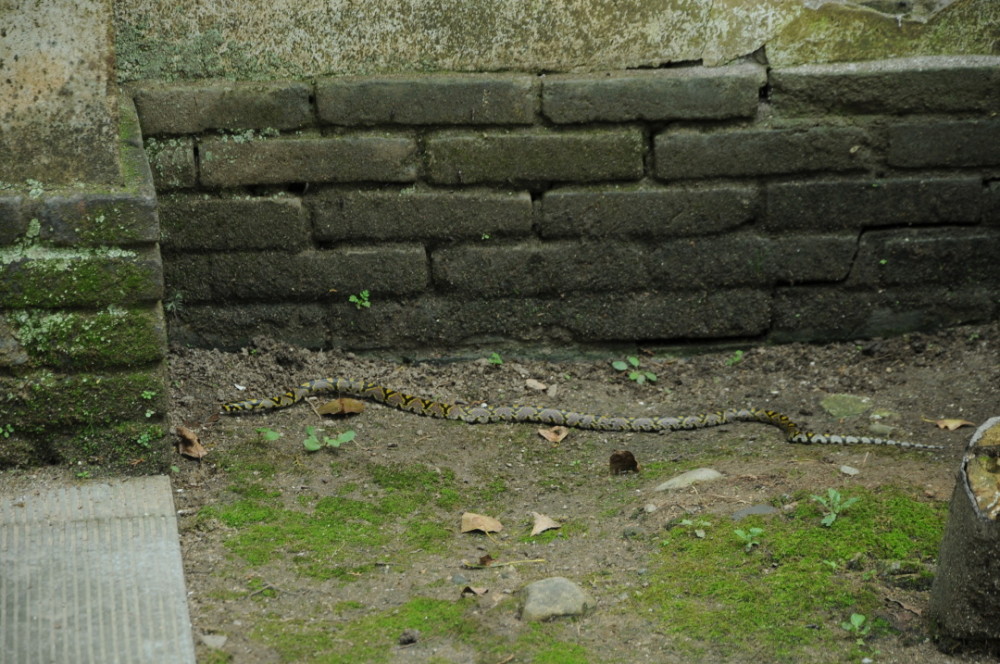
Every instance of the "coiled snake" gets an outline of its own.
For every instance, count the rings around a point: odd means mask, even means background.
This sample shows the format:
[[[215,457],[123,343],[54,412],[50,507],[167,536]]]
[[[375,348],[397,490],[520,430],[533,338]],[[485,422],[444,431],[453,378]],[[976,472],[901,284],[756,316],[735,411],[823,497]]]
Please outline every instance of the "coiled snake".
[[[944,449],[943,447],[875,437],[821,434],[801,430],[788,416],[774,411],[755,408],[736,408],[688,416],[634,417],[599,415],[526,405],[501,405],[497,406],[452,404],[406,394],[374,383],[333,377],[307,381],[295,388],[275,397],[230,402],[222,405],[223,412],[231,414],[249,411],[289,407],[310,395],[331,392],[375,401],[397,409],[425,416],[462,421],[470,424],[504,422],[525,422],[564,426],[590,430],[628,432],[655,432],[700,429],[736,422],[756,422],[776,426],[784,432],[787,442],[800,444],[877,445],[926,450]]]

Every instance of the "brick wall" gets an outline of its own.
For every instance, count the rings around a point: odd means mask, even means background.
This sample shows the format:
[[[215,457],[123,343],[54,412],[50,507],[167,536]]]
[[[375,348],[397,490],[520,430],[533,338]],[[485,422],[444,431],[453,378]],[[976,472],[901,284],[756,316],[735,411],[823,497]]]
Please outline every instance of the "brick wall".
[[[170,337],[180,343],[235,348],[261,333],[301,344],[359,349],[450,348],[503,341],[568,343],[740,339],[784,341],[857,338],[997,318],[1000,306],[1000,57],[943,57],[769,70],[753,63],[715,69],[696,67],[575,75],[488,74],[326,79],[310,82],[143,84],[133,89],[159,194]],[[368,290],[371,307],[359,308],[348,299]]]
[[[158,245],[160,233],[151,173],[143,151],[136,111],[127,99],[122,102],[121,142],[122,186],[73,185],[54,189],[33,180],[0,186],[0,467],[58,462],[137,472],[160,472],[166,467],[169,449],[162,441],[166,402],[165,375],[166,333],[160,301],[162,296],[162,267]]]

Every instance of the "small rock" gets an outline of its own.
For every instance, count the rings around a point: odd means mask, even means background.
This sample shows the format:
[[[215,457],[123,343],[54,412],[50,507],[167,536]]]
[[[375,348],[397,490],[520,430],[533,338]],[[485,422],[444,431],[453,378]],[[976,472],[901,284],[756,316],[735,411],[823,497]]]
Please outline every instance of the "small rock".
[[[223,648],[229,638],[225,635],[219,634],[201,634],[200,638],[203,644],[210,648],[217,649]]]
[[[654,491],[662,491],[687,487],[695,483],[715,480],[722,477],[722,473],[710,468],[698,468],[678,475],[670,479],[656,487]]]
[[[410,645],[415,643],[419,640],[420,634],[419,630],[413,629],[405,629],[398,638],[398,645]]]
[[[523,600],[520,610],[520,619],[527,621],[544,621],[563,616],[574,616],[581,615],[594,606],[594,601],[580,586],[563,577],[552,577],[529,584],[522,590]]]
[[[467,585],[469,582],[467,578],[463,575],[459,574],[454,574],[451,578],[451,582],[456,585]]]
[[[859,415],[867,411],[871,406],[869,398],[846,394],[833,394],[821,400],[821,404],[824,410],[833,417],[838,419],[852,417]]]
[[[840,471],[844,474],[851,476],[859,475],[860,470],[851,466],[845,465],[840,466]]]
[[[647,513],[651,513],[656,512],[658,508],[655,504],[651,503],[648,503],[643,506],[643,510]]]

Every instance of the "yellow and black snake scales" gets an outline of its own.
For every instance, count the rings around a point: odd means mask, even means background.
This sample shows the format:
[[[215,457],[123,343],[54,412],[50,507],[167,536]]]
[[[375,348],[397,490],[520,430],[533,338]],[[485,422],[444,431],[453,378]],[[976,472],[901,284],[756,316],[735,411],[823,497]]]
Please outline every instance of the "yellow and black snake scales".
[[[651,432],[700,429],[736,422],[757,422],[776,426],[783,431],[789,443],[851,445],[855,444],[893,446],[910,449],[935,450],[943,447],[875,437],[820,434],[802,430],[785,415],[774,411],[755,408],[737,408],[688,416],[630,417],[599,415],[526,405],[466,405],[446,403],[407,394],[372,383],[343,378],[322,378],[305,382],[293,389],[274,397],[230,402],[222,405],[223,412],[230,413],[288,407],[313,394],[333,393],[372,400],[405,411],[425,416],[462,421],[472,424],[503,422],[528,422],[603,431]]]

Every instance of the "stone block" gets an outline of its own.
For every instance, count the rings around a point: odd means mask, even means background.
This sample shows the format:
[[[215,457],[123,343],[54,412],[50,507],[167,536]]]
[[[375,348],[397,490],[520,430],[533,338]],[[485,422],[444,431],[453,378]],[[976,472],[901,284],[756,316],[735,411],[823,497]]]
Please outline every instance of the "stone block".
[[[870,227],[921,224],[953,224],[976,223],[980,218],[982,184],[979,177],[951,177],[943,178],[853,179],[785,182],[767,184],[767,209],[761,227],[769,231],[779,232],[805,230],[822,232]]]
[[[755,176],[828,171],[848,171],[868,168],[870,138],[865,130],[851,127],[804,127],[775,129],[731,129],[715,131],[669,130],[655,136],[654,153],[656,178],[676,179],[723,176]]]
[[[336,125],[408,124],[412,125],[483,124],[532,124],[538,105],[539,85],[536,77],[522,74],[435,74],[368,77],[348,77],[324,79],[318,82],[316,99],[319,116],[323,122]]]
[[[495,131],[474,133],[444,132],[430,136],[425,140],[429,178],[434,182],[448,184],[465,184],[487,182],[632,180],[639,179],[643,173],[644,138],[638,129],[600,129],[557,132],[533,129],[520,131]]]
[[[417,175],[416,141],[410,137],[367,134],[346,134],[322,138],[293,138],[257,139],[241,142],[226,138],[206,139],[200,143],[201,183],[211,187],[231,187],[260,184],[367,181],[392,182],[407,182],[415,180]]]
[[[188,137],[160,139],[151,138],[145,140],[145,144],[154,183],[157,191],[166,191],[174,189],[192,188],[197,185],[198,174],[193,139]]]
[[[797,114],[834,113],[887,114],[985,112],[1000,108],[1000,56],[922,56],[905,58],[831,64],[818,64],[772,69],[770,75],[772,105],[778,113]]]
[[[538,231],[544,237],[570,237],[574,236],[664,238],[720,233],[737,227],[756,218],[760,195],[757,187],[736,185],[696,187],[605,186],[556,188],[543,195]]]
[[[186,306],[167,319],[169,334],[172,343],[199,347],[218,348],[228,352],[249,346],[253,337],[264,335],[295,345],[316,349],[329,347],[327,313],[330,305],[313,303],[277,303],[228,304],[211,303],[211,304]],[[224,392],[221,385],[216,398],[219,402],[232,398],[232,394]],[[353,347],[350,343],[338,347]]]
[[[162,231],[161,243],[164,251],[209,250],[213,249],[221,251],[259,249],[276,249],[286,251],[297,251],[311,245],[312,229],[300,199],[295,197],[267,197],[209,198],[193,195],[173,195],[160,198],[160,215]]]
[[[890,165],[905,168],[958,167],[999,166],[1000,160],[1000,120],[992,119],[972,120],[938,120],[892,124],[888,128],[888,144],[887,160]]]
[[[23,367],[48,367],[64,370],[84,371],[118,367],[141,367],[162,360],[165,356],[167,340],[162,315],[158,307],[134,308],[126,309],[112,306],[98,311],[61,311],[27,310],[10,312],[6,317],[8,325],[24,359],[17,365]],[[5,363],[0,355],[0,367]]]
[[[28,219],[22,213],[23,197],[15,194],[8,195],[0,195],[0,247],[12,244],[20,239],[28,231]]]
[[[992,181],[984,189],[983,221],[988,224],[1000,225],[1000,181]]]
[[[690,67],[648,70],[634,70],[583,75],[557,75],[544,77],[542,87],[542,113],[555,123],[567,123],[689,120],[711,120],[754,116],[757,111],[760,90],[766,82],[767,76],[765,67],[748,63],[724,67]]]
[[[795,284],[799,283],[840,282],[848,276],[857,250],[858,239],[856,234],[829,234],[825,235],[796,233],[784,233],[770,239],[770,245],[774,274],[779,283]]]
[[[440,190],[416,189],[388,190],[333,189],[305,199],[314,223],[316,239],[323,242],[368,238],[378,240],[433,240],[462,239],[489,240],[497,237],[527,235],[532,231],[532,197],[526,192],[514,192],[485,189]]]
[[[775,292],[773,302],[773,320],[768,340],[779,343],[848,340],[896,335],[908,332],[932,330],[948,326],[984,322],[997,315],[998,291],[981,288],[953,289],[946,286],[919,285],[913,288],[854,290],[838,286],[797,286],[780,288]]]
[[[108,246],[125,246],[154,243],[159,240],[160,231],[155,198],[151,195],[143,196],[127,193],[84,193],[76,194],[47,196],[42,202],[39,212],[40,229],[39,240],[49,245],[62,247],[85,246],[91,247]]]
[[[240,82],[209,80],[195,82],[173,83],[145,83],[136,87],[133,93],[143,132],[147,136],[196,134],[213,129],[229,130],[264,129],[287,130],[299,129],[312,124],[311,89],[306,83],[291,81],[268,81]]]
[[[847,284],[883,287],[939,284],[953,286],[1000,283],[1000,229],[991,227],[967,228],[904,229],[867,232],[861,237],[856,260]]]
[[[50,249],[31,247],[0,250],[0,282],[6,285],[0,293],[0,307],[62,308],[66,307],[103,308],[112,305],[124,306],[160,300],[162,296],[162,270],[158,248],[136,249],[132,250],[102,247],[79,249]]]
[[[574,291],[619,292],[644,288],[648,282],[642,250],[634,244],[620,243],[581,243],[557,241],[559,242],[506,244],[496,243],[445,247],[432,253],[434,283],[443,289],[487,296],[511,296]]]
[[[767,286],[775,281],[775,262],[772,245],[768,239],[753,235],[741,233],[710,237],[695,237],[665,242],[650,248],[649,266],[652,282],[657,288],[675,290],[703,290],[716,287]]]

